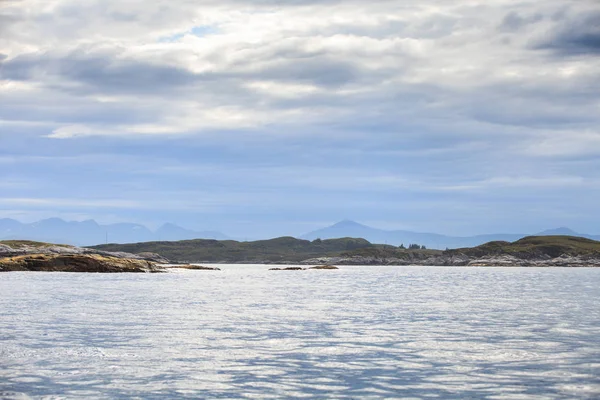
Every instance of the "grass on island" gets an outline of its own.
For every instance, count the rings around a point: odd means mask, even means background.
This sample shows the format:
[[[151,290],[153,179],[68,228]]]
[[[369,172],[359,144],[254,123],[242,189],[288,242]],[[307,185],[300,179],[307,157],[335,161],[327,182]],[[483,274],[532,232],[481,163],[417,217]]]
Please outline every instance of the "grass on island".
[[[584,238],[568,236],[529,236],[513,242],[495,241],[474,247],[448,250],[414,249],[407,249],[389,245],[373,244],[364,239],[348,238],[309,241],[288,237],[249,242],[241,242],[230,240],[223,241],[203,239],[167,242],[151,242],[127,244],[113,244],[94,246],[92,248],[110,251],[120,251],[137,254],[145,252],[157,253],[177,263],[293,263],[315,258],[330,257],[363,257],[383,260],[394,258],[407,261],[423,259],[433,256],[452,256],[462,254],[473,258],[502,255],[511,255],[525,259],[556,257],[563,255],[575,256],[600,255],[600,242]],[[47,243],[22,241],[6,241],[11,243],[43,246]]]
[[[298,262],[312,258],[346,256],[359,256],[383,258],[395,257],[402,258],[409,258],[416,253],[435,254],[442,253],[438,250],[409,250],[387,245],[378,245],[361,238],[319,239],[311,241],[298,239],[291,237],[282,237],[273,239],[248,242],[241,242],[230,240],[223,241],[202,239],[170,242],[152,242],[128,244],[113,244],[93,246],[93,248],[109,251],[121,251],[133,253],[150,252],[159,254],[175,262],[186,263],[190,262],[207,263],[213,262],[252,263],[259,263]]]
[[[389,245],[374,245],[370,247],[358,249],[350,251],[342,252],[340,256],[347,257],[371,257],[381,259],[387,259],[391,258],[406,259],[414,258],[415,256],[422,257],[437,255],[442,254],[443,250],[427,249],[409,249],[397,247]]]
[[[356,249],[375,246],[364,239],[347,238],[309,241],[288,237],[281,237],[273,239],[248,242],[241,242],[230,240],[223,241],[203,239],[169,242],[152,242],[129,244],[113,244],[93,246],[93,248],[109,251],[123,251],[133,253],[148,252],[157,253],[175,262],[197,262],[201,263],[218,262],[236,262],[259,263],[267,261],[274,263],[280,261],[295,262],[317,257],[336,255]]]
[[[0,240],[0,244],[8,246],[14,249],[19,249],[25,247],[30,247],[37,248],[53,246],[70,247],[74,247],[74,246],[62,244],[57,244],[44,242],[25,240]]]
[[[449,253],[460,253],[475,257],[480,257],[504,254],[527,258],[544,256],[548,256],[554,258],[562,255],[575,256],[600,255],[600,242],[585,238],[570,236],[529,236],[513,242],[495,241],[471,248],[466,248],[450,250]]]

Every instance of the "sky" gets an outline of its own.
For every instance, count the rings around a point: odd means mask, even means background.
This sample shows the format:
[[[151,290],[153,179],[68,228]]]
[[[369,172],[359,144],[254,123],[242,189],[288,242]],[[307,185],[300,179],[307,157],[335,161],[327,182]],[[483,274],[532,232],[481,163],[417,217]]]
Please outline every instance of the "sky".
[[[0,217],[29,222],[53,216],[71,220],[94,219],[100,223],[135,222],[154,228],[169,221],[190,229],[217,230],[231,236],[254,238],[301,234],[346,218],[383,229],[402,229],[460,235],[498,232],[531,233],[564,225],[583,233],[600,234],[600,3],[595,0],[423,0],[321,1],[227,0],[0,0]]]

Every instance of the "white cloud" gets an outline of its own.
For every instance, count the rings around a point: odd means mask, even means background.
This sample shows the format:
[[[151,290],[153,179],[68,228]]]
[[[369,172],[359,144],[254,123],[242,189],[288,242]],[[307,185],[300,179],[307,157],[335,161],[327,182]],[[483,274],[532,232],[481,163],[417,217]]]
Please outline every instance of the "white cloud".
[[[291,202],[286,196],[293,191],[295,206],[313,201],[315,193],[332,193],[322,207],[373,205],[372,210],[414,196],[410,207],[434,207],[419,196],[427,192],[438,205],[451,196],[460,205],[464,196],[502,195],[531,196],[533,192],[597,190],[596,162],[581,168],[571,164],[579,158],[597,158],[600,151],[600,58],[591,38],[599,4],[593,0],[520,0],[326,1],[158,0],[153,2],[105,0],[27,0],[1,3],[0,17],[0,164],[40,178],[44,193],[36,197],[37,186],[23,191],[14,186],[20,179],[18,172],[3,186],[16,192],[0,202],[5,206],[47,210],[60,208],[126,210],[216,210],[242,203],[259,210]],[[69,175],[69,189],[53,189],[48,181],[61,175]],[[205,192],[178,190],[196,182],[209,188]],[[28,149],[30,139],[35,136],[38,149]],[[82,188],[90,192],[91,201],[81,197]],[[196,152],[213,161],[196,160]],[[348,192],[365,197],[347,199]],[[222,190],[221,185],[241,190]],[[209,178],[218,175],[217,184]]]
[[[537,140],[532,141],[525,149],[527,153],[532,155],[549,157],[560,156],[588,156],[592,155],[596,156],[600,156],[600,131],[584,130],[579,131],[549,132],[538,136]]]
[[[414,5],[398,1],[281,3],[275,2],[157,1],[150,7],[143,1],[117,2],[113,0],[83,2],[65,0],[16,2],[6,4],[0,13],[9,23],[0,39],[4,59],[1,86],[8,91],[5,102],[29,98],[45,106],[35,110],[24,102],[10,108],[16,113],[29,113],[50,125],[49,137],[62,139],[94,135],[146,135],[201,134],[207,130],[259,128],[283,123],[290,130],[307,130],[307,125],[318,123],[350,124],[361,118],[392,118],[397,111],[405,118],[423,121],[457,115],[465,121],[485,120],[502,125],[531,126],[549,118],[548,109],[556,116],[570,116],[589,124],[598,123],[597,107],[581,107],[581,102],[598,102],[598,94],[582,89],[599,80],[600,63],[592,58],[550,57],[548,51],[531,48],[562,25],[555,15],[565,8],[565,1],[529,2],[498,0],[485,2],[428,0]],[[87,108],[105,109],[116,106],[140,117],[144,121],[89,121]],[[592,10],[593,1],[570,2],[570,15]],[[556,129],[568,124],[564,121],[552,120]],[[581,98],[577,105],[572,102],[574,89]],[[556,94],[550,106],[547,94]],[[55,102],[61,97],[64,108]]]
[[[24,198],[14,198],[6,197],[4,198],[0,198],[0,204],[8,206],[17,206],[24,207],[31,206],[36,207],[40,206],[47,207],[93,207],[116,208],[138,208],[143,205],[132,200],[112,199],[106,199],[102,200],[96,199],[85,199],[63,198],[42,198],[38,197]]]

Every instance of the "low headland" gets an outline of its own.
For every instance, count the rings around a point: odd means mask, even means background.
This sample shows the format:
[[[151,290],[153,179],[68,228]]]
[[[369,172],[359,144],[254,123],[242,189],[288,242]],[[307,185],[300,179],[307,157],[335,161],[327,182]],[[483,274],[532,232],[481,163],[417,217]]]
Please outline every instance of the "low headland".
[[[138,254],[146,252],[155,253],[180,263],[288,264],[297,265],[418,265],[441,266],[492,266],[571,267],[600,267],[600,242],[589,239],[572,236],[529,236],[513,242],[498,241],[490,242],[476,247],[442,250],[408,248],[379,244],[373,244],[364,239],[356,238],[346,238],[308,241],[289,237],[247,242],[210,240],[203,239],[169,242],[150,242],[130,244],[113,244],[94,246],[96,250],[124,252]]]

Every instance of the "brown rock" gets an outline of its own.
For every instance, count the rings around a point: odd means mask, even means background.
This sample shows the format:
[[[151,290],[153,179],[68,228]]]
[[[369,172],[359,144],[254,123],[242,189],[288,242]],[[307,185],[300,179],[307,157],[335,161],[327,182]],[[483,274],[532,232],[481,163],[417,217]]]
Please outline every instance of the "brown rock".
[[[94,254],[29,254],[25,255],[2,258],[0,260],[0,271],[44,271],[67,272],[85,272],[108,273],[131,272],[165,272],[153,262],[138,259],[120,258]]]
[[[179,269],[198,270],[213,270],[220,271],[220,268],[214,267],[209,267],[198,265],[186,264],[182,264],[184,265],[174,265],[168,266],[165,268],[174,269]]]
[[[142,253],[137,253],[137,257],[138,256],[145,260],[163,264],[167,264],[170,263],[170,260],[156,253],[148,252],[140,252]]]
[[[338,267],[331,265],[319,265],[321,266],[316,266],[308,268],[309,269],[326,270],[335,270],[339,269]]]

